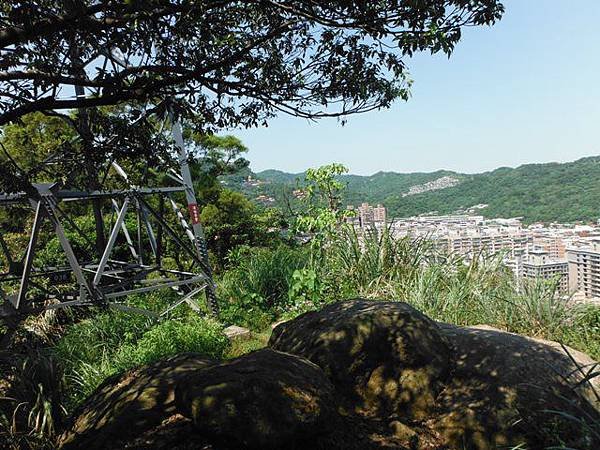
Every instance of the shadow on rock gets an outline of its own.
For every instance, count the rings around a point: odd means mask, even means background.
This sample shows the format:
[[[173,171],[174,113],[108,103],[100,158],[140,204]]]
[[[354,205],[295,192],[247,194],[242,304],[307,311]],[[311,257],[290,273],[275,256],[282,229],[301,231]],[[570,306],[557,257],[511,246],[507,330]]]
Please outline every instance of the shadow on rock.
[[[440,333],[437,324],[406,303],[360,300],[350,300],[326,306],[323,310],[307,313],[291,321],[280,324],[274,330],[269,343],[272,348],[304,357],[321,367],[330,378],[346,402],[351,411],[368,416],[384,416],[394,413],[413,419],[423,419],[429,415],[450,371],[450,349]]]
[[[441,332],[452,345],[454,353],[454,371],[449,383],[438,399],[438,408],[429,425],[443,436],[445,441],[454,446],[462,446],[467,443],[467,448],[483,449],[526,444],[531,448],[545,448],[557,444],[559,436],[567,447],[583,449],[600,448],[600,442],[592,442],[590,434],[584,432],[582,425],[568,416],[599,423],[598,400],[590,383],[581,383],[584,374],[578,367],[588,370],[595,365],[594,361],[582,353],[568,348],[568,353],[555,342],[533,339],[487,327],[459,327],[447,324],[440,324]]]
[[[197,430],[213,441],[240,448],[308,448],[306,443],[331,433],[340,422],[338,414],[334,387],[319,367],[300,357],[267,349],[263,349],[230,361],[224,362],[192,375],[176,388],[176,402],[183,415],[192,419]]]
[[[589,383],[583,383],[584,372],[594,368],[595,362],[582,353],[569,349],[568,353],[555,342],[536,340],[486,327],[465,328],[441,323],[437,324],[405,303],[356,299],[330,305],[319,311],[311,312],[276,327],[269,342],[272,348],[303,356],[321,367],[330,378],[351,411],[365,418],[387,419],[393,429],[409,437],[416,431],[419,437],[408,442],[420,448],[457,448],[481,450],[524,445],[528,448],[542,448],[562,442],[572,447],[590,450],[600,448],[597,437],[585,424],[600,424],[598,397]]]
[[[124,443],[134,440],[147,431],[152,429],[176,414],[174,390],[176,385],[185,377],[194,372],[210,366],[213,362],[196,354],[183,354],[150,365],[134,369],[123,374],[108,378],[96,390],[75,412],[70,425],[60,438],[61,449],[84,449],[88,450],[124,447]]]

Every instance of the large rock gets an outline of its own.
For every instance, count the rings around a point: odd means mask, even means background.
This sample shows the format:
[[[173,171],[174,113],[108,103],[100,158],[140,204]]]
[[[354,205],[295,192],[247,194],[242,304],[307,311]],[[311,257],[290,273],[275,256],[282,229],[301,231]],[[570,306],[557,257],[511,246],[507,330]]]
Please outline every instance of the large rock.
[[[163,422],[176,414],[174,391],[178,383],[191,373],[199,371],[214,363],[196,354],[183,354],[156,363],[129,371],[121,375],[108,378],[84,403],[74,414],[71,425],[61,437],[60,444],[62,449],[79,449],[83,448],[87,450],[113,448],[122,448],[125,444],[135,440],[145,433],[151,431]]]
[[[367,450],[376,448],[447,449],[543,448],[559,446],[589,450],[600,449],[600,439],[584,425],[600,423],[600,402],[591,384],[583,382],[584,374],[598,372],[598,365],[586,355],[553,342],[532,339],[486,327],[462,327],[435,323],[405,303],[356,300],[331,305],[319,312],[308,313],[276,327],[269,344],[273,347],[224,362],[210,362],[196,355],[183,355],[143,367],[105,381],[75,414],[71,425],[61,438],[62,448],[164,448],[181,449],[204,448],[213,450],[258,448]],[[600,376],[594,386],[600,392]],[[337,414],[347,411],[360,414]]]
[[[176,388],[176,401],[179,409],[184,416],[192,419],[197,431],[206,436],[213,442],[222,443],[233,448],[307,448],[305,444],[331,432],[338,421],[334,388],[319,367],[302,358],[268,349],[263,349],[195,373]]]
[[[480,450],[524,444],[528,448],[545,448],[558,445],[558,435],[569,448],[590,449],[600,448],[600,442],[591,440],[591,433],[583,433],[584,427],[566,415],[600,424],[598,399],[589,383],[581,383],[583,372],[579,370],[578,365],[587,373],[596,363],[583,353],[570,349],[567,354],[561,346],[555,342],[533,339],[487,327],[464,328],[440,323],[441,332],[453,347],[455,364],[452,376],[446,388],[438,398],[438,410],[429,423],[451,447],[471,448]],[[556,414],[548,411],[559,411],[567,415]]]
[[[309,312],[291,321],[280,324],[273,331],[268,345],[274,349],[305,357],[322,368],[345,399],[353,411],[369,416],[383,416],[393,413],[419,419],[427,417],[450,371],[450,350],[434,322],[406,303],[362,300],[358,299],[332,304],[319,311]]]

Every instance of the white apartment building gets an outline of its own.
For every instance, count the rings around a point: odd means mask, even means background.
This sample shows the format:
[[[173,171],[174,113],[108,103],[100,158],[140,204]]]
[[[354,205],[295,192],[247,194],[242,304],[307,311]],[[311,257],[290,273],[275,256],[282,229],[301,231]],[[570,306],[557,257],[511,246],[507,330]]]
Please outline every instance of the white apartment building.
[[[579,242],[579,245],[568,248],[566,252],[569,265],[569,277],[571,286],[582,293],[585,298],[600,298],[600,238],[595,237],[590,239],[585,243]]]
[[[362,203],[358,208],[358,215],[361,227],[365,227],[373,225],[374,219],[373,208],[367,203]]]
[[[392,232],[394,236],[422,237],[431,240],[436,247],[442,251],[473,257],[479,253],[496,254],[505,254],[504,263],[512,269],[518,279],[527,278],[536,278],[549,279],[557,276],[560,281],[559,289],[562,294],[575,293],[582,297],[600,299],[600,227],[576,224],[535,224],[523,227],[519,218],[501,219],[486,219],[482,216],[461,214],[439,216],[427,215],[397,219],[392,222]]]
[[[529,250],[527,255],[525,256],[520,264],[518,276],[524,279],[558,279],[558,292],[566,295],[569,291],[569,265],[567,261],[553,258],[550,253],[540,248],[534,248]]]
[[[452,215],[427,216],[427,215],[406,219],[409,221],[424,223],[435,224],[471,226],[482,225],[485,221],[484,216],[478,215],[455,214]]]
[[[555,236],[542,236],[534,234],[532,242],[535,247],[540,248],[544,251],[548,253],[551,258],[560,259],[564,259],[566,256],[566,249],[565,240],[563,237]]]
[[[497,254],[502,253],[511,258],[523,253],[531,239],[522,229],[520,222],[516,219],[507,219],[485,220],[483,216],[465,215],[447,215],[443,216],[423,216],[407,218],[394,221],[392,227],[393,235],[398,236],[425,237],[431,240],[438,249],[451,253],[470,256],[482,253],[489,254]]]
[[[387,221],[387,211],[386,209],[383,205],[379,204],[377,206],[373,208],[373,221],[385,224]]]
[[[357,216],[359,224],[362,228],[371,228],[375,226],[385,226],[387,219],[387,210],[383,205],[379,204],[374,207],[366,203],[362,203],[357,209]],[[348,209],[350,210],[354,210],[354,208],[349,206]]]
[[[466,255],[473,255],[483,253],[490,255],[505,252],[507,257],[513,258],[523,252],[530,241],[529,237],[520,233],[474,230],[470,232],[456,233],[450,233],[441,240],[446,240],[447,244],[447,248],[450,253]]]

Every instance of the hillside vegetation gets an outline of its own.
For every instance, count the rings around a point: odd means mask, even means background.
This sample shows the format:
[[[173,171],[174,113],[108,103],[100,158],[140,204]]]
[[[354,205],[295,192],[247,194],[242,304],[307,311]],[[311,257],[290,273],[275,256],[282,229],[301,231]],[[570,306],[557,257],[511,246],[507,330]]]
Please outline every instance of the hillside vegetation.
[[[334,178],[346,170],[341,165],[334,164],[308,171],[301,189],[306,192],[304,212],[288,227],[300,233],[313,233],[311,242],[290,239],[287,234],[265,230],[267,223],[282,231],[283,224],[277,224],[278,215],[268,210],[258,212],[250,200],[219,185],[196,186],[202,198],[215,198],[204,210],[203,217],[215,273],[220,310],[218,320],[198,316],[189,308],[177,308],[160,320],[113,310],[53,310],[39,316],[32,316],[14,338],[15,348],[0,364],[0,440],[8,448],[56,448],[57,439],[83,402],[103,383],[109,383],[133,368],[184,353],[193,353],[202,358],[228,360],[265,346],[274,323],[291,319],[309,311],[322,309],[343,299],[357,298],[405,301],[432,319],[460,326],[486,324],[507,331],[556,341],[586,353],[597,360],[600,355],[600,309],[593,306],[567,304],[557,297],[557,280],[544,280],[518,285],[498,255],[467,261],[461,257],[442,254],[425,239],[393,239],[389,233],[358,235],[352,227],[338,225],[344,213],[340,209],[344,186]],[[130,306],[158,312],[174,301],[173,291],[131,296],[126,300]],[[553,415],[540,419],[548,442],[560,444],[572,435],[557,433]],[[223,329],[230,324],[251,329],[253,336],[248,340],[228,340]],[[597,420],[577,419],[585,439],[598,434]],[[39,253],[48,265],[56,255],[50,240],[45,251]],[[275,183],[257,186],[273,188]],[[239,186],[251,185],[240,180]],[[19,237],[11,236],[10,243]]]
[[[339,178],[348,185],[344,200],[348,204],[358,204],[364,201],[385,204],[391,216],[409,216],[432,212],[444,214],[482,204],[489,205],[480,212],[486,217],[523,217],[525,222],[552,222],[596,221],[600,216],[600,157],[594,156],[567,163],[528,164],[515,168],[501,168],[488,172],[470,175],[446,171],[439,171],[428,173],[409,173],[379,172],[370,176],[344,175]],[[303,174],[291,174],[274,170],[268,170],[255,174],[257,178],[270,183],[257,188],[274,196],[277,200],[281,200],[281,193],[303,180]],[[444,176],[451,176],[462,181],[456,186],[403,197],[410,187],[433,181]]]

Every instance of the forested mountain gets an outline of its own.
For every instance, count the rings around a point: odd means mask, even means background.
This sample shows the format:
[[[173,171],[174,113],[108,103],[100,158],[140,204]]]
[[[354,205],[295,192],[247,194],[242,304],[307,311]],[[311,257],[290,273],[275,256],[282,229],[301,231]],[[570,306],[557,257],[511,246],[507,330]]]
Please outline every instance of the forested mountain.
[[[502,168],[478,174],[462,174],[444,170],[428,173],[409,173],[379,172],[370,176],[345,175],[340,178],[347,183],[348,188],[345,201],[350,204],[358,204],[364,201],[371,203],[382,203],[387,206],[391,216],[408,216],[431,212],[448,213],[466,209],[479,204],[488,204],[486,208],[480,210],[486,217],[509,217],[522,216],[526,222],[543,221],[556,221],[565,222],[598,220],[600,216],[600,156],[594,156],[567,163],[526,164],[516,168]],[[303,178],[303,174],[291,174],[272,169],[250,175],[265,183],[257,187],[246,186],[245,190],[256,190],[261,194],[271,195],[279,201],[283,192],[289,192]],[[412,187],[425,185],[448,176],[459,181],[457,185],[408,195]]]

